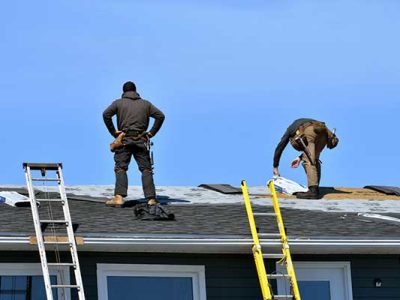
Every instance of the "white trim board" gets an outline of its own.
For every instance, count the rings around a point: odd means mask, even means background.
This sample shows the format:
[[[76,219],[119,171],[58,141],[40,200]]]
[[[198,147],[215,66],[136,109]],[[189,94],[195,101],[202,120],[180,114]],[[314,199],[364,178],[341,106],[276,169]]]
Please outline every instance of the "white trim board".
[[[132,252],[173,253],[209,253],[207,254],[220,253],[251,254],[251,248],[254,241],[250,238],[239,237],[235,238],[200,238],[195,236],[178,238],[178,237],[170,237],[136,236],[124,237],[119,236],[113,237],[84,237],[84,244],[78,247],[79,252]],[[289,237],[289,243],[292,254],[369,254],[400,254],[400,239],[396,238],[367,238],[355,237],[354,239],[334,238],[329,239],[316,237],[308,238],[305,237],[301,238]],[[29,244],[29,236],[0,236],[0,251],[37,251],[37,247]],[[281,250],[281,242],[277,239],[261,239],[260,242],[265,252],[277,250]]]
[[[206,300],[205,267],[201,265],[163,265],[141,264],[97,264],[97,273],[98,295],[98,300],[108,300],[107,276],[118,276],[165,277],[192,277],[193,295],[193,300]]]

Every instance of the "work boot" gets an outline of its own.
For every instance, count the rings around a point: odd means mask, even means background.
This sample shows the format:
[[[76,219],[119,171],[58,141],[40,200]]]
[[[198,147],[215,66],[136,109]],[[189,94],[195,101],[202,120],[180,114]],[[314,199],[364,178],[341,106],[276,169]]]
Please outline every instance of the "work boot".
[[[111,152],[115,152],[118,149],[123,147],[124,145],[122,141],[125,135],[125,133],[120,133],[122,134],[119,134],[115,140],[110,144],[110,148]]]
[[[320,199],[319,190],[318,186],[314,185],[316,186],[310,186],[308,191],[306,192],[297,192],[296,194],[296,198],[303,199]]]
[[[155,205],[159,203],[156,199],[152,198],[153,199],[149,199],[147,203],[149,205]]]
[[[106,201],[106,206],[113,207],[122,207],[124,203],[124,200],[122,196],[120,195],[116,195],[110,200]]]

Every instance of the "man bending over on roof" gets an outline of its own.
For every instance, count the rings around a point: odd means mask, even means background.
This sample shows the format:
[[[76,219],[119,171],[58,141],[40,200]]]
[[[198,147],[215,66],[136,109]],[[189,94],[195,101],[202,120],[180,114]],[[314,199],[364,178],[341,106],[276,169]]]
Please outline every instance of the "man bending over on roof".
[[[296,157],[291,164],[292,168],[297,168],[301,161],[307,176],[308,186],[308,192],[298,192],[296,195],[297,198],[310,199],[320,199],[319,186],[321,175],[321,166],[319,158],[322,151],[326,145],[330,149],[334,148],[338,143],[338,139],[335,134],[326,127],[325,123],[311,119],[304,118],[295,120],[287,129],[280,141],[275,150],[273,162],[273,174],[276,176],[280,176],[278,167],[282,153],[289,141],[295,149],[302,152],[300,156]]]
[[[148,145],[150,138],[154,137],[161,127],[165,118],[164,114],[149,101],[141,99],[140,95],[136,91],[136,87],[133,82],[129,81],[123,85],[123,93],[120,99],[114,101],[103,113],[103,119],[108,130],[116,139],[111,145],[111,151],[115,152],[114,156],[116,181],[115,186],[114,197],[110,200],[106,202],[106,206],[121,207],[124,202],[123,198],[127,196],[128,184],[127,170],[131,160],[132,154],[142,175],[142,183],[143,191],[149,205],[153,205],[157,204],[155,188],[153,177],[153,172]],[[147,133],[150,117],[155,119],[154,123],[151,129]],[[118,130],[115,129],[112,118],[115,114],[117,117]]]

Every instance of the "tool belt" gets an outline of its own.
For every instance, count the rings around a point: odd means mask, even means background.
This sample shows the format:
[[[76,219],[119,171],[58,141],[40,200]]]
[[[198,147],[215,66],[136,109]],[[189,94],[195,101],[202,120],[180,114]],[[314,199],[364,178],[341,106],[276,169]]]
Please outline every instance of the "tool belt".
[[[147,133],[144,131],[129,130],[125,132],[123,132],[117,136],[115,140],[110,144],[110,151],[113,152],[123,147],[127,144],[125,139],[127,139],[136,142],[143,138],[143,136]]]
[[[304,148],[300,140],[298,139],[302,139],[302,140],[306,147],[308,144],[308,143],[307,139],[303,136],[296,136],[292,138],[290,138],[290,142],[293,148],[298,151],[304,151]]]
[[[294,137],[290,138],[290,142],[293,148],[298,151],[305,151],[304,146],[308,146],[308,142],[304,135],[304,130],[310,126],[313,126],[314,132],[318,134],[323,132],[327,132],[328,130],[324,122],[314,121],[309,121],[300,125],[297,129]]]
[[[115,152],[118,149],[124,147],[123,138],[125,137],[125,133],[123,132],[122,131],[110,145],[110,150],[111,152]]]
[[[339,140],[335,133],[334,133],[329,130],[328,130],[327,147],[328,149],[332,149],[336,147],[338,145],[339,141]]]

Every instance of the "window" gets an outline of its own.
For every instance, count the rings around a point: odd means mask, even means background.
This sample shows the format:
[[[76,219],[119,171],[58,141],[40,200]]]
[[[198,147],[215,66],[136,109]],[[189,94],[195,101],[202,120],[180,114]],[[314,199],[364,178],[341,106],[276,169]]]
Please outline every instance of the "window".
[[[172,265],[154,265],[110,264],[97,264],[97,273],[99,300],[129,300],[133,299],[150,300],[174,300],[178,299],[183,300],[206,300],[205,281],[205,271],[204,266]]]
[[[323,300],[352,300],[352,288],[350,266],[350,262],[294,262],[295,271],[302,300],[312,300],[316,299]],[[289,289],[287,281],[282,280],[278,280],[278,294],[287,294]],[[282,272],[287,273],[282,266],[277,264],[277,273]]]
[[[42,272],[40,264],[32,263],[22,264],[24,263],[8,263],[4,264],[0,263],[0,300],[46,300],[46,296]],[[62,267],[61,272],[54,271],[50,271],[51,279],[52,284],[60,283],[69,284],[69,268]],[[57,289],[53,289],[54,300],[63,299],[61,293],[65,292],[65,299],[70,300],[70,290],[61,291],[57,291]]]

